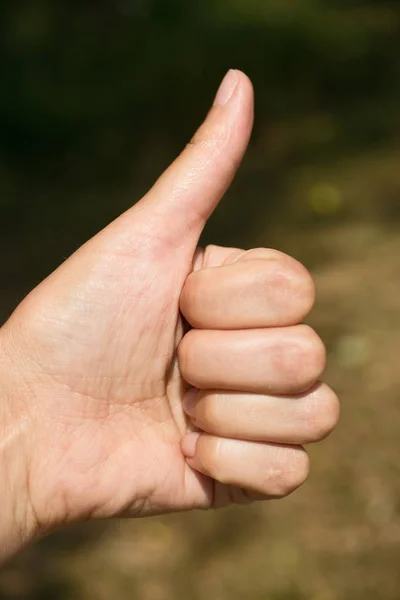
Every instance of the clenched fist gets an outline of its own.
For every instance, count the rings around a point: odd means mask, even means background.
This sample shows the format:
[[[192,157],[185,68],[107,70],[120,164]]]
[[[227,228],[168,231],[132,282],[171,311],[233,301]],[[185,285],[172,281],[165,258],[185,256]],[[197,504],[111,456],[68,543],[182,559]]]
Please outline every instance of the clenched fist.
[[[302,445],[320,440],[330,432],[339,417],[335,394],[319,381],[325,362],[324,347],[315,333],[301,322],[312,307],[315,292],[309,274],[298,262],[278,252],[266,249],[244,250],[212,246],[203,250],[196,247],[204,224],[230,184],[248,143],[253,119],[253,95],[250,81],[239,71],[230,71],[222,84],[209,115],[189,145],[143,199],[85,245],[27,297],[0,331],[2,416],[2,440],[0,454],[3,496],[0,539],[3,558],[61,524],[92,518],[144,515],[284,496],[302,484],[308,473],[308,459]]]

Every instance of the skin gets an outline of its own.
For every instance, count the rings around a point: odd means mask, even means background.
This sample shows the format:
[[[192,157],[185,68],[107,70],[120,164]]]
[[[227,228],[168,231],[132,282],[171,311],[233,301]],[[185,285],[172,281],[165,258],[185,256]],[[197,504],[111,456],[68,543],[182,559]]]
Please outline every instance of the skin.
[[[336,426],[339,411],[336,396],[328,387],[318,382],[325,365],[324,345],[312,330],[301,323],[314,303],[314,286],[308,273],[296,260],[270,249],[243,250],[213,246],[201,249],[196,246],[204,225],[234,177],[249,140],[253,118],[253,90],[245,74],[232,70],[227,76],[203,125],[185,150],[141,201],[92,239],[38,287],[21,304],[0,331],[0,373],[2,404],[2,440],[0,451],[3,498],[0,537],[1,557],[5,559],[28,543],[62,525],[83,520],[119,516],[135,517],[286,496],[304,482],[309,471],[308,457],[302,445],[322,439]]]

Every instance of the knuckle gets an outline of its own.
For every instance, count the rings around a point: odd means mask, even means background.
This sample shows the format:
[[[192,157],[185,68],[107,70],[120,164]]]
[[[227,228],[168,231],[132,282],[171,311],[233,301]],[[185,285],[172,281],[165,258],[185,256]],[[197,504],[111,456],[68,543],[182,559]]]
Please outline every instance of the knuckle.
[[[199,148],[208,152],[210,148],[210,144],[208,139],[202,136],[200,132],[196,132],[186,145],[186,149],[189,150],[193,148]]]
[[[233,132],[229,122],[228,121],[215,118],[214,119],[211,113],[209,119],[206,120],[190,140],[186,147],[189,150],[193,148],[199,149],[202,155],[212,158],[221,155],[222,151],[229,145]]]
[[[297,362],[304,377],[309,385],[312,385],[320,376],[325,369],[326,361],[326,351],[323,342],[313,329],[305,325],[300,325],[301,329],[297,347]]]
[[[273,495],[279,498],[287,497],[307,481],[310,469],[309,457],[303,448],[285,448],[282,453],[280,464],[275,470],[273,477]]]
[[[318,394],[314,394],[308,402],[308,407],[306,410],[306,414],[308,434],[308,442],[317,442],[324,439],[334,430],[338,423],[340,415],[340,403],[335,393],[327,386],[323,386]]]
[[[290,293],[296,302],[300,317],[305,317],[312,308],[315,301],[315,287],[313,279],[305,267],[296,261],[292,260],[290,267],[287,267],[286,276]]]
[[[315,289],[312,277],[304,267],[295,261],[286,259],[287,260],[279,260],[276,264],[273,275],[265,270],[264,284],[269,288],[272,283],[281,302],[290,307],[293,319],[299,322],[309,313],[313,306],[315,299]]]
[[[315,287],[313,279],[308,270],[299,262],[295,259],[279,251],[265,248],[256,248],[247,251],[239,257],[239,261],[257,261],[259,265],[263,264],[263,269],[258,271],[259,276],[255,281],[255,286],[260,287],[262,293],[273,285],[278,297],[291,306],[296,314],[296,318],[300,321],[309,313],[313,306],[315,301]]]

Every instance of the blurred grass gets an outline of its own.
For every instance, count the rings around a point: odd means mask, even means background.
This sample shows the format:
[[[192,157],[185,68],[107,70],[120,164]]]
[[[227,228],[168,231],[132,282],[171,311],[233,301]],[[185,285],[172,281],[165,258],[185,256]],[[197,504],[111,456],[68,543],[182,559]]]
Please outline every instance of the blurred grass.
[[[296,600],[396,600],[399,596],[400,528],[399,405],[400,273],[399,269],[400,179],[400,7],[398,2],[353,0],[205,0],[201,3],[173,0],[70,1],[24,0],[0,6],[1,51],[0,140],[1,278],[0,319],[4,320],[20,298],[83,241],[138,198],[186,142],[208,108],[218,82],[228,67],[243,68],[252,78],[256,91],[256,128],[243,169],[206,230],[204,242],[275,246],[304,261],[316,277],[319,301],[310,320],[327,343],[329,355],[327,378],[343,399],[342,422],[337,432],[323,445],[311,449],[313,470],[309,483],[288,500],[242,509],[173,516],[142,521],[86,525],[57,534],[23,553],[0,571],[0,599],[111,599],[170,600],[184,598]]]

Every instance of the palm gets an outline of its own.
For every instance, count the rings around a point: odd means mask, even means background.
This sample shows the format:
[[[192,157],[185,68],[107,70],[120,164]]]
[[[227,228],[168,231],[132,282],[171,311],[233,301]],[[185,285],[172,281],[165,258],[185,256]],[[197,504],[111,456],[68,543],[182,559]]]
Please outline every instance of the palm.
[[[53,481],[64,505],[61,515],[71,507],[81,507],[82,514],[71,515],[74,519],[87,515],[108,516],[126,512],[132,514],[182,509],[209,503],[207,484],[188,467],[180,449],[180,442],[186,426],[182,405],[184,386],[177,363],[176,349],[183,335],[183,325],[179,313],[179,296],[194,259],[191,247],[172,253],[158,240],[147,240],[145,252],[141,238],[140,245],[124,255],[114,251],[105,251],[99,256],[89,245],[72,258],[49,282],[52,287],[51,303],[53,307],[55,290],[69,289],[69,272],[74,276],[73,292],[52,308],[46,303],[48,281],[28,299],[28,305],[34,303],[35,325],[40,332],[40,379],[47,384],[52,380],[51,395],[41,396],[38,411],[42,425],[41,449],[38,454],[35,495],[45,490],[44,481]],[[62,442],[50,455],[45,449],[50,446],[55,427]],[[36,504],[48,506],[48,499],[42,499]],[[53,327],[40,328],[50,319]],[[107,291],[99,299],[99,289]]]

